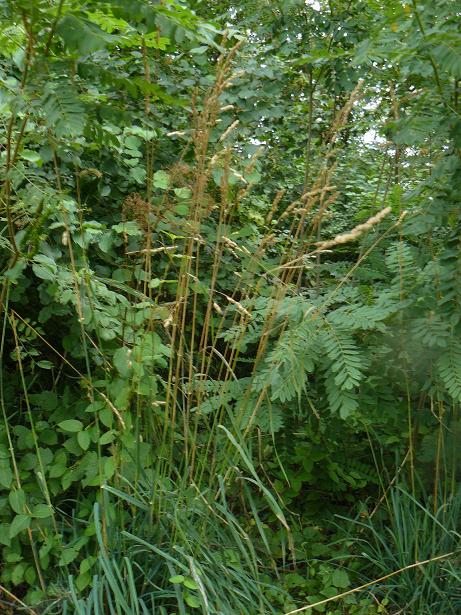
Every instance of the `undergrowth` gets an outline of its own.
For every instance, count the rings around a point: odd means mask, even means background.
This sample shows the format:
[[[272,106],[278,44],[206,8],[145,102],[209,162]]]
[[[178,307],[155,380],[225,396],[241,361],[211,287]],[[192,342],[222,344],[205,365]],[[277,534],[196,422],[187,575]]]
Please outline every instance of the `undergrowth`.
[[[399,7],[406,34],[389,45],[394,16],[383,12],[368,40],[362,23],[354,49],[336,48],[331,37],[326,58],[348,62],[348,84],[325,111],[316,95],[313,79],[317,59],[275,57],[288,68],[308,66],[301,82],[309,84],[308,96],[285,105],[297,122],[297,104],[308,104],[307,138],[299,165],[299,149],[286,146],[289,168],[285,182],[276,157],[287,136],[276,122],[260,141],[267,117],[253,118],[246,74],[257,57],[257,23],[245,38],[228,24],[225,32],[182,3],[23,2],[2,4],[1,107],[1,198],[0,541],[0,598],[8,608],[35,614],[245,614],[313,612],[350,615],[385,613],[456,613],[459,601],[459,463],[456,450],[461,394],[461,350],[459,346],[459,66],[443,42],[447,31],[455,49],[461,45],[448,0],[437,14]],[[385,148],[366,151],[360,131],[370,104],[388,95],[371,68],[386,46],[396,65],[403,69],[409,54],[417,59],[405,75],[412,95],[396,100],[396,75],[390,75]],[[349,177],[351,156],[366,168],[373,191]],[[412,149],[430,144],[430,162],[413,159]],[[339,517],[348,533],[345,541],[334,527]],[[363,195],[365,205],[355,202],[354,189]],[[315,104],[322,125],[313,125]],[[369,152],[380,165],[367,165]],[[434,80],[420,89],[422,76]]]

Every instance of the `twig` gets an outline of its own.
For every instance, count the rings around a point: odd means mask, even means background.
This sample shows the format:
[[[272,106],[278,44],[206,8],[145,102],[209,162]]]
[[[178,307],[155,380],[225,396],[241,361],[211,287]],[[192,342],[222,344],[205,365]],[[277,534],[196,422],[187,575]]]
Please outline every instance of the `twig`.
[[[30,614],[31,615],[38,615],[38,613],[34,610],[28,606],[12,593],[6,589],[3,585],[0,585],[0,591],[4,593],[7,597],[14,601],[26,610],[26,612]]]
[[[405,571],[415,568],[437,561],[448,558],[461,551],[457,550],[419,562],[414,563],[387,574],[379,578],[373,580],[365,584],[334,596],[300,608],[286,613],[283,615],[292,615],[306,611],[315,608],[319,606],[360,591],[388,579]]]

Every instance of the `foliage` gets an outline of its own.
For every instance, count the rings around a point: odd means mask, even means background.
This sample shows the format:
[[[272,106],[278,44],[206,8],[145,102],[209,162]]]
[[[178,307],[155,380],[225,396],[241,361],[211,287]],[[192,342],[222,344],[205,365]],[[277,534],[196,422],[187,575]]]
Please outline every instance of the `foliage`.
[[[378,511],[397,475],[407,477],[412,495],[394,495],[385,523],[396,524],[391,547],[372,523],[348,529],[362,540],[363,526],[376,539],[365,567],[370,578],[412,563],[420,554],[400,546],[408,527],[434,535],[435,526],[451,537],[460,469],[453,434],[458,434],[461,395],[459,206],[461,41],[457,0],[405,4],[375,0],[316,2],[245,0],[240,3],[109,1],[0,1],[1,244],[0,495],[0,581],[10,602],[26,603],[39,612],[137,612],[181,613],[284,612],[331,597],[323,612],[358,614],[386,612],[388,600],[429,612],[444,608],[429,595],[439,567],[428,567],[421,594],[409,596],[415,572],[404,575],[400,598],[395,585],[375,601],[372,594],[349,595],[335,603],[335,595],[352,589],[360,574],[352,539],[346,550],[330,544],[333,514],[366,513],[370,496]],[[434,499],[434,513],[417,504],[424,490],[447,494],[443,507]],[[443,581],[451,592],[460,572],[450,563]],[[437,555],[442,543],[422,542],[427,558]]]
[[[72,605],[76,613],[95,613],[108,607],[114,612],[146,613],[155,611],[166,613],[174,609],[179,613],[185,613],[192,609],[207,613],[231,612],[235,607],[250,612],[274,612],[261,591],[262,583],[256,583],[258,563],[252,547],[237,520],[229,510],[223,492],[214,514],[210,515],[210,504],[201,493],[185,488],[180,493],[160,484],[156,489],[158,501],[154,503],[149,501],[152,489],[150,484],[145,488],[141,486],[137,498],[109,487],[106,490],[130,504],[133,517],[132,523],[125,519],[122,535],[110,531],[110,524],[102,524],[100,508],[95,504],[94,515],[99,551],[97,562],[93,556],[86,557],[80,565],[80,575],[69,579],[70,597],[58,607],[67,610]],[[79,598],[79,590],[90,566],[94,569],[91,593],[85,598]],[[153,524],[152,507],[167,505],[166,511]],[[104,527],[109,528],[107,537],[103,536]]]
[[[398,487],[390,493],[386,511],[375,519],[369,518],[362,521],[355,521],[361,528],[360,548],[362,558],[371,562],[373,574],[380,571],[383,577],[388,571],[404,569],[412,565],[416,561],[424,562],[438,555],[447,555],[446,558],[415,568],[406,569],[397,577],[388,580],[373,590],[381,594],[385,594],[396,609],[411,613],[456,613],[459,609],[459,560],[449,556],[459,548],[459,516],[460,498],[458,492],[447,501],[431,502],[429,497],[425,502],[419,502],[407,491]],[[367,568],[366,562],[362,567],[362,575]]]

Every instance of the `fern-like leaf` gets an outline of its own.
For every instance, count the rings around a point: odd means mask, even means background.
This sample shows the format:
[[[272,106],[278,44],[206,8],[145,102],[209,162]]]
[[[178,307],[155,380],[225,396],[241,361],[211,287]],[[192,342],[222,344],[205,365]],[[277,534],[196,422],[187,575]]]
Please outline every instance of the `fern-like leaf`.
[[[45,119],[47,124],[54,132],[58,138],[67,137],[74,137],[82,134],[85,126],[86,118],[83,106],[79,100],[77,93],[67,85],[62,87],[58,84],[54,83],[47,87],[41,101],[42,106],[45,113]]]
[[[334,378],[330,374],[325,381],[325,385],[329,407],[332,412],[339,415],[342,419],[346,419],[353,415],[357,412],[359,406],[356,394],[352,391],[343,389],[336,383]]]
[[[387,251],[385,261],[388,269],[395,277],[392,283],[393,288],[401,290],[404,288],[413,288],[417,280],[420,271],[415,262],[415,248],[401,241],[392,244]]]
[[[362,378],[363,363],[361,355],[351,335],[347,332],[334,328],[330,328],[325,331],[324,338],[324,346],[329,362],[328,370],[333,376],[335,384],[342,390],[351,390],[359,384]]]
[[[434,58],[442,69],[456,78],[461,78],[461,36],[455,34],[451,35],[444,33],[443,38],[435,48],[434,47],[433,54]]]
[[[305,389],[308,374],[313,372],[318,356],[318,325],[310,320],[305,320],[297,326],[289,328],[283,333],[266,360],[266,367],[256,380],[255,384],[260,387],[269,384],[271,388],[271,400],[289,401],[297,396],[299,397]]]
[[[445,351],[438,360],[437,365],[439,374],[442,381],[451,397],[457,402],[461,402],[461,343],[457,340],[453,338]]]
[[[383,321],[398,312],[401,307],[401,303],[395,293],[383,292],[372,305],[365,305],[355,304],[342,306],[328,314],[327,320],[336,327],[340,327],[352,331],[357,331],[376,330],[384,332],[386,327]]]
[[[279,406],[271,403],[263,405],[257,415],[255,423],[260,428],[263,433],[273,434],[281,430],[284,424],[283,420],[284,416],[283,409]]]
[[[460,320],[461,298],[461,244],[459,236],[460,227],[458,226],[447,240],[445,249],[440,256],[439,261],[439,268],[438,275],[440,287],[440,298],[438,302],[444,314],[446,320],[449,320],[451,324],[456,324]]]

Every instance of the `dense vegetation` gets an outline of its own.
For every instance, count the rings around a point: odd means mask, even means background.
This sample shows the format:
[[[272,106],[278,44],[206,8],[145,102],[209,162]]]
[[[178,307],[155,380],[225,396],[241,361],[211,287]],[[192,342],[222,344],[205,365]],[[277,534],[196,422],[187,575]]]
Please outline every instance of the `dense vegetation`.
[[[214,0],[0,0],[0,267],[1,359],[0,380],[0,613],[103,615],[191,614],[252,615],[293,613],[445,615],[461,613],[461,510],[459,440],[461,433],[461,60],[461,0]]]

